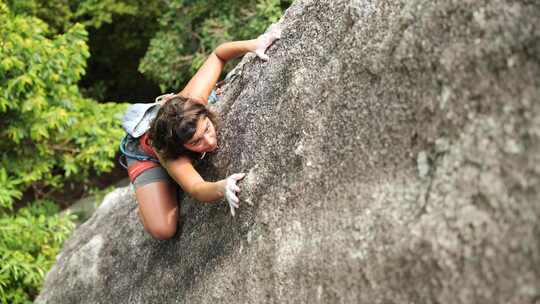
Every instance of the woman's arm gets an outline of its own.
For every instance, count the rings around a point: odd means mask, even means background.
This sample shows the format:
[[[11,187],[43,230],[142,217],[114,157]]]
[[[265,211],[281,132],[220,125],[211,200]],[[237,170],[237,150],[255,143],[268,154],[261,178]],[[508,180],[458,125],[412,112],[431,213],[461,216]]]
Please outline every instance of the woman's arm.
[[[208,182],[204,180],[194,168],[189,157],[181,157],[175,160],[166,162],[158,155],[160,162],[172,178],[181,186],[184,191],[200,202],[213,202],[221,199],[225,197],[229,205],[231,213],[234,217],[235,213],[234,209],[239,208],[239,198],[236,196],[240,189],[237,185],[238,181],[244,178],[245,174],[234,174],[226,178],[226,179],[215,182]]]
[[[181,187],[184,191],[197,200],[201,202],[213,202],[222,199],[225,194],[225,179],[217,182],[206,182],[193,167],[191,160],[187,157],[183,157],[173,160],[166,161],[157,155],[160,162],[169,174]]]
[[[187,97],[195,99],[206,105],[209,97],[221,73],[226,62],[234,58],[239,57],[249,52],[255,52],[260,59],[268,61],[268,57],[265,53],[266,49],[277,39],[281,38],[281,30],[275,25],[269,32],[260,36],[256,39],[223,43],[216,48],[186,85],[182,91],[177,94]]]
[[[211,93],[222,71],[224,66],[228,60],[241,56],[248,52],[253,51],[257,48],[257,39],[240,41],[223,43],[214,50],[184,88],[179,94],[180,95],[198,100],[206,104]]]

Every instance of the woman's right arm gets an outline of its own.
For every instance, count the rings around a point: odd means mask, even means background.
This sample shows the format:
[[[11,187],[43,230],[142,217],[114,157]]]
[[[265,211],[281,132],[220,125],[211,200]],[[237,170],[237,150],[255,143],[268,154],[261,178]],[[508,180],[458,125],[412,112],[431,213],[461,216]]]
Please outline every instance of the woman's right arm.
[[[234,217],[235,213],[234,209],[239,208],[239,199],[237,194],[240,190],[236,183],[246,175],[242,173],[231,175],[225,179],[215,182],[206,182],[194,168],[189,157],[181,157],[175,160],[165,161],[157,155],[161,163],[172,178],[181,186],[184,191],[200,202],[213,202],[221,199],[225,197],[229,205],[231,213]]]
[[[184,191],[199,201],[204,202],[213,202],[224,198],[225,180],[221,180],[216,182],[208,182],[203,179],[193,166],[190,159],[187,157],[180,157],[179,159],[166,161],[160,158],[160,162],[172,178],[181,186]]]
[[[248,52],[256,50],[257,45],[257,40],[237,41],[224,43],[217,47],[209,56],[195,74],[186,85],[182,91],[177,94],[194,99],[204,101],[205,105],[211,92],[214,88],[226,62],[232,59],[243,55]]]
[[[212,90],[213,90],[226,62],[232,59],[243,55],[249,52],[255,52],[258,57],[264,60],[268,60],[268,56],[265,53],[266,49],[277,39],[281,38],[281,30],[276,26],[267,33],[260,36],[256,39],[240,41],[227,42],[220,45],[214,50],[186,85],[182,91],[177,94],[201,101],[206,104]]]

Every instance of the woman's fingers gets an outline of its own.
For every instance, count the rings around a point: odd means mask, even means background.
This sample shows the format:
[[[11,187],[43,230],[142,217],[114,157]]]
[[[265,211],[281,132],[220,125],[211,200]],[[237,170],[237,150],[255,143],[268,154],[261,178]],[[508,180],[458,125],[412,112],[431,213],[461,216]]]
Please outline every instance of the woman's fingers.
[[[239,207],[239,201],[238,197],[235,196],[231,190],[227,189],[226,192],[226,198],[231,211],[231,215],[234,216],[235,214],[235,213],[234,209]]]
[[[234,194],[238,192],[240,192],[240,188],[234,183],[232,183],[228,186],[227,190],[230,191],[231,191],[232,194]]]
[[[264,50],[258,50],[255,52],[258,57],[262,60],[264,61],[268,61],[269,60],[269,56],[264,53]]]
[[[270,27],[268,32],[271,36],[277,38],[275,39],[280,39],[281,37],[282,32],[281,29],[278,24],[272,24]]]
[[[281,39],[282,32],[281,29],[279,29],[279,28],[275,30],[272,34],[275,39],[273,40]]]
[[[245,177],[245,173],[238,173],[231,175],[230,178],[234,179],[236,181],[243,179]]]
[[[225,188],[225,197],[229,205],[231,211],[231,215],[234,217],[235,213],[234,209],[239,207],[239,199],[236,193],[240,192],[240,187],[236,184],[237,182],[245,177],[245,173],[235,173],[237,174],[233,174],[227,178],[227,180]]]
[[[264,34],[258,38],[259,42],[258,41],[258,46],[255,51],[255,54],[261,59],[265,61],[269,60],[269,56],[265,54],[265,53],[267,49],[272,43],[274,39],[268,34]]]
[[[266,50],[277,40],[281,38],[281,30],[278,25],[273,24],[270,28],[268,32],[262,35],[257,38],[258,41],[257,46],[255,50],[255,54],[261,59],[264,61],[268,61],[269,60],[269,56],[265,54]]]
[[[232,200],[236,202],[238,201],[238,196],[237,198],[235,191],[230,187],[232,186],[227,186],[226,190],[225,191],[225,195],[228,200]]]
[[[239,202],[239,198],[234,194],[231,194],[232,201],[235,206],[238,207]]]
[[[239,205],[233,201],[229,201],[229,206],[237,209],[238,207],[239,209]]]

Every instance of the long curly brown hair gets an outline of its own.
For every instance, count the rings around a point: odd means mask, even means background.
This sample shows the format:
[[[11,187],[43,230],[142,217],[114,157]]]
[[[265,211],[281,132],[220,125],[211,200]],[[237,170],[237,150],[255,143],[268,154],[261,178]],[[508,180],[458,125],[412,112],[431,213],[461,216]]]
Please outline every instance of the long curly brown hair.
[[[149,138],[152,146],[160,156],[166,160],[172,160],[184,155],[194,159],[198,158],[200,154],[184,148],[184,144],[192,138],[196,131],[197,124],[200,118],[208,117],[217,129],[218,125],[217,116],[205,106],[196,100],[176,95],[162,105],[153,121],[151,123],[149,131]]]

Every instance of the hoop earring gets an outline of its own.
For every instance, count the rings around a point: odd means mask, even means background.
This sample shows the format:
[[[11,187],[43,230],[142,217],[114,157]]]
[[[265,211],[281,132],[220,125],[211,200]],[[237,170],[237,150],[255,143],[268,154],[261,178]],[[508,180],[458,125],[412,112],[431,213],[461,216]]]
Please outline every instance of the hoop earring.
[[[205,157],[206,153],[207,152],[203,152],[201,157],[200,158],[201,160]]]

